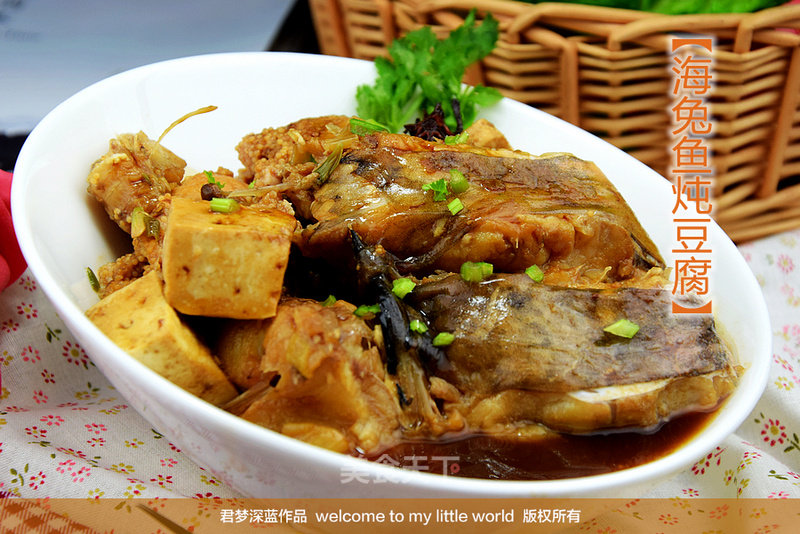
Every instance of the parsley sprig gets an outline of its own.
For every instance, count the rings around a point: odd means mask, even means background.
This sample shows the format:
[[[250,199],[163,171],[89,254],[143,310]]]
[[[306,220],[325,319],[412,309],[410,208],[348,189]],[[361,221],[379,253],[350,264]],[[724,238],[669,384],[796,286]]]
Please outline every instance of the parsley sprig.
[[[500,100],[501,94],[494,88],[462,85],[462,80],[467,67],[489,54],[495,46],[499,34],[497,20],[488,13],[480,25],[476,25],[476,10],[473,9],[460,27],[454,29],[446,39],[439,41],[431,28],[427,26],[411,32],[389,45],[389,58],[379,57],[375,59],[377,77],[374,85],[361,85],[356,89],[357,113],[364,119],[371,119],[386,126],[395,133],[422,111],[430,112],[438,102],[444,107],[446,124],[455,132],[457,122],[452,105],[453,98],[458,99],[464,127],[469,126],[475,119],[478,107],[490,105]]]

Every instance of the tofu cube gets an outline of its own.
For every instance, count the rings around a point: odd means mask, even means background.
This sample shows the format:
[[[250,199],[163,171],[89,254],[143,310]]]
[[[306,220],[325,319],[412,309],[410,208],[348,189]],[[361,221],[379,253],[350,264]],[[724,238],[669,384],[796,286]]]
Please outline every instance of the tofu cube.
[[[151,272],[108,296],[87,310],[86,315],[115,343],[149,368],[191,393],[215,405],[222,405],[236,396],[237,391],[219,367],[210,352],[184,323],[164,298],[161,278],[156,271]]]
[[[244,206],[234,213],[219,213],[210,211],[210,202],[173,197],[163,244],[162,267],[167,302],[183,314],[242,319],[261,319],[274,316],[281,294],[291,243],[291,239],[296,223],[294,217],[279,211],[264,211]]]

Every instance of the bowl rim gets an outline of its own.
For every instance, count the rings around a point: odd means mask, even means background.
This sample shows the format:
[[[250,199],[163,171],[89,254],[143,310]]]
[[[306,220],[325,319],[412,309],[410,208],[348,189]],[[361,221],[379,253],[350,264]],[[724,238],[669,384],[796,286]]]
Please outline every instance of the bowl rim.
[[[14,171],[11,198],[13,220],[19,243],[31,271],[49,300],[79,340],[90,336],[104,352],[102,356],[88,355],[94,360],[98,357],[121,366],[126,371],[158,384],[179,400],[182,408],[235,436],[258,442],[259,447],[277,447],[305,462],[314,462],[329,469],[362,468],[377,476],[405,485],[446,492],[455,490],[467,496],[491,495],[500,497],[580,495],[612,490],[661,479],[689,466],[690,458],[699,459],[718,445],[741,425],[755,406],[767,385],[771,347],[768,311],[761,291],[752,273],[742,284],[749,291],[755,291],[759,297],[752,312],[766,321],[767,328],[758,344],[764,351],[762,359],[754,359],[747,372],[753,374],[748,392],[735,391],[722,404],[736,402],[738,409],[723,419],[714,416],[686,442],[671,452],[646,463],[617,471],[595,475],[553,480],[497,480],[456,477],[397,468],[320,448],[241,419],[194,396],[163,378],[118,347],[100,332],[51,274],[45,260],[36,246],[31,225],[34,215],[27,210],[28,179],[43,131],[58,125],[61,118],[111,84],[121,83],[176,66],[236,59],[266,63],[286,61],[301,62],[308,65],[335,64],[346,69],[362,69],[373,62],[356,59],[287,52],[234,52],[185,57],[163,61],[128,70],[90,85],[54,108],[31,132],[21,150]],[[717,241],[726,247],[736,247],[712,220],[711,226]],[[504,98],[507,105],[526,113],[532,110],[528,105]],[[552,115],[545,119],[568,124]],[[634,159],[648,173],[656,172]],[[190,456],[195,463],[203,464],[195,456]],[[622,152],[609,144],[610,149]]]

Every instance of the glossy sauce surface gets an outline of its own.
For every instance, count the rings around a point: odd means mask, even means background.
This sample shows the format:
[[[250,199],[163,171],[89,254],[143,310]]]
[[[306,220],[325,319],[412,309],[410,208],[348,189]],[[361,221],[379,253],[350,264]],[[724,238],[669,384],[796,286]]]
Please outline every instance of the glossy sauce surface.
[[[531,443],[516,442],[481,436],[474,436],[447,442],[405,442],[372,459],[385,464],[442,475],[504,480],[548,480],[597,475],[637,466],[667,455],[700,431],[713,416],[713,412],[688,414],[668,422],[654,433],[623,432],[586,436],[564,435]]]

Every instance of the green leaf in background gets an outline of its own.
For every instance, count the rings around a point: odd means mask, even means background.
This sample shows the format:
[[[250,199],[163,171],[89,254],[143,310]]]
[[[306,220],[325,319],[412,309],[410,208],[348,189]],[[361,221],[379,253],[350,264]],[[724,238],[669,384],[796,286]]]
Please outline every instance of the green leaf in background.
[[[672,15],[685,14],[721,13],[748,13],[784,4],[786,0],[573,0],[560,2],[638,10]],[[531,0],[524,0],[530,3],[539,3]],[[559,2],[561,0],[547,0]]]

